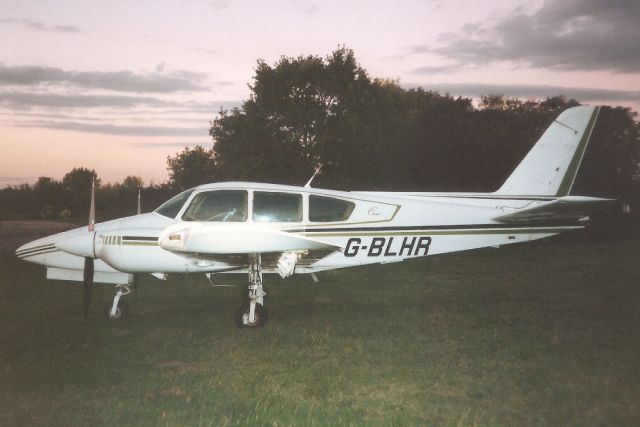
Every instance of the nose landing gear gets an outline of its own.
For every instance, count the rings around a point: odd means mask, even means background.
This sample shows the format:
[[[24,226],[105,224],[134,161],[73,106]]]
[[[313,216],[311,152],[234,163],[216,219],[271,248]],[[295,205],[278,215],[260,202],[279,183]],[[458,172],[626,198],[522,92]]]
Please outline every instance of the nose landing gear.
[[[257,328],[265,325],[267,321],[267,312],[263,305],[266,294],[263,288],[262,281],[261,254],[254,254],[250,256],[248,271],[249,275],[248,296],[248,302],[244,302],[242,306],[237,310],[235,318],[237,326],[241,328]]]
[[[123,301],[122,297],[131,293],[130,284],[121,284],[116,286],[116,293],[113,299],[113,301],[105,305],[103,312],[106,319],[109,320],[120,320],[125,319],[128,315],[128,307],[124,301]]]

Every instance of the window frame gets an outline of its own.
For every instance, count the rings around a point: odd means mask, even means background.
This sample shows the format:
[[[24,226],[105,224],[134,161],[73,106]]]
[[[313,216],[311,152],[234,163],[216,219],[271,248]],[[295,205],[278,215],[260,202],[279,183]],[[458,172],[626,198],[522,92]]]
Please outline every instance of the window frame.
[[[257,224],[299,224],[304,223],[306,216],[306,198],[304,194],[299,192],[285,191],[266,189],[255,189],[251,192],[250,203],[250,221]],[[282,194],[296,196],[299,198],[299,217],[294,221],[263,221],[255,219],[256,209],[255,199],[256,193],[261,193]]]
[[[333,196],[329,195],[319,194],[308,194],[307,211],[307,218],[309,223],[317,224],[322,223],[338,223],[345,222],[349,221],[351,217],[356,209],[357,205],[354,201]],[[337,200],[351,205],[351,207],[346,218],[338,220],[327,220],[319,221],[311,219],[311,197],[316,197],[321,198]]]
[[[250,193],[247,189],[237,188],[217,188],[215,189],[205,189],[193,193],[181,210],[178,215],[180,220],[186,222],[222,223],[227,223],[232,224],[245,223],[249,222],[251,210],[250,198]],[[239,192],[244,193],[245,199],[244,198],[245,206],[245,218],[241,221],[219,221],[207,220],[185,219],[184,216],[196,197],[200,194],[207,193],[213,193],[215,192]]]
[[[185,190],[172,197],[164,202],[153,211],[153,212],[166,218],[174,219],[178,219],[182,217],[182,213],[187,205],[190,204],[190,201],[196,192],[193,188],[191,189]],[[159,211],[162,207],[171,201],[186,193],[189,193],[177,212],[173,217],[168,216],[163,213]]]

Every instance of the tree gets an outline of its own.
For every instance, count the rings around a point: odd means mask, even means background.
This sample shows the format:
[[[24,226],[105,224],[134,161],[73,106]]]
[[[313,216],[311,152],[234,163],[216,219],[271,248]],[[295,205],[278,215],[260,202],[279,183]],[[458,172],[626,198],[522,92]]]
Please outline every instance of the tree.
[[[183,151],[175,155],[175,157],[167,156],[167,169],[169,173],[171,186],[176,189],[183,190],[199,185],[211,182],[215,180],[215,162],[213,158],[213,152],[211,149],[207,150],[201,146],[197,146],[193,148],[185,147]]]
[[[93,183],[95,182],[95,186],[99,187],[100,180],[98,178],[96,172],[92,168],[91,170],[81,167],[79,168],[74,168],[63,177],[62,184],[65,189],[77,193],[83,193],[90,192]]]
[[[49,177],[39,177],[37,182],[33,185],[33,197],[35,202],[40,208],[40,213],[41,217],[49,218],[53,216],[58,212],[63,209],[62,203],[64,199],[64,190],[61,182],[54,180]]]
[[[94,183],[97,189],[100,185],[100,180],[94,170],[81,167],[79,168],[74,168],[62,178],[62,185],[66,192],[66,203],[70,209],[73,216],[78,217],[86,216],[88,213],[92,183]]]
[[[220,175],[226,179],[247,179],[296,184],[302,184],[308,179],[319,164],[329,165],[327,169],[339,163],[351,163],[358,154],[354,147],[361,141],[366,141],[367,129],[362,117],[373,85],[364,70],[356,61],[352,50],[340,48],[325,58],[311,56],[292,58],[283,57],[272,67],[262,61],[258,62],[249,100],[245,101],[240,108],[222,112],[212,123],[209,134],[213,137],[216,163]]]
[[[582,166],[575,183],[576,193],[605,197],[617,198],[640,207],[640,182],[634,179],[637,169],[637,163],[640,159],[640,124],[636,120],[637,114],[624,107],[602,107],[592,134],[591,141],[585,155]]]
[[[144,187],[144,184],[142,178],[135,176],[127,176],[120,185],[123,188],[136,190],[140,189]]]

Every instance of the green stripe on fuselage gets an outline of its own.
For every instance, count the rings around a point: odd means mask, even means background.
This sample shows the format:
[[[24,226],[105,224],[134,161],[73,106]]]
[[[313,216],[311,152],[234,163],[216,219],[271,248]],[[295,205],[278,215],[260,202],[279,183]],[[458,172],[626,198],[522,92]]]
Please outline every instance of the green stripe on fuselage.
[[[370,231],[362,232],[352,231],[340,233],[341,232],[309,232],[299,234],[306,237],[326,237],[369,236],[418,236],[423,235],[427,236],[436,235],[476,235],[489,234],[493,235],[498,234],[537,234],[558,233],[583,228],[583,226],[573,226],[571,227],[544,228],[488,229],[482,229],[466,230],[462,229],[442,230],[399,231],[379,231],[381,232]]]
[[[137,246],[158,246],[158,243],[156,242],[142,241],[124,241],[123,240],[122,245]]]

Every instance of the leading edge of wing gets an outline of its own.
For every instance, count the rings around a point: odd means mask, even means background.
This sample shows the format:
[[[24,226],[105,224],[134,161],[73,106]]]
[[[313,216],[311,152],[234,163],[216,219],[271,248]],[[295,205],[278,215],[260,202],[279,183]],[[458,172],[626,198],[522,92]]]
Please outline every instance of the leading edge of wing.
[[[577,196],[566,196],[528,208],[521,209],[510,213],[494,217],[493,220],[506,224],[529,223],[539,221],[564,221],[573,220],[577,221],[605,209],[617,200],[611,199]]]
[[[284,231],[246,225],[216,224],[204,224],[200,223],[190,224],[180,223],[168,227],[160,233],[158,240],[160,247],[173,252],[209,254],[223,254],[264,253],[313,250],[336,250],[341,248],[334,245],[315,239],[292,234]]]

